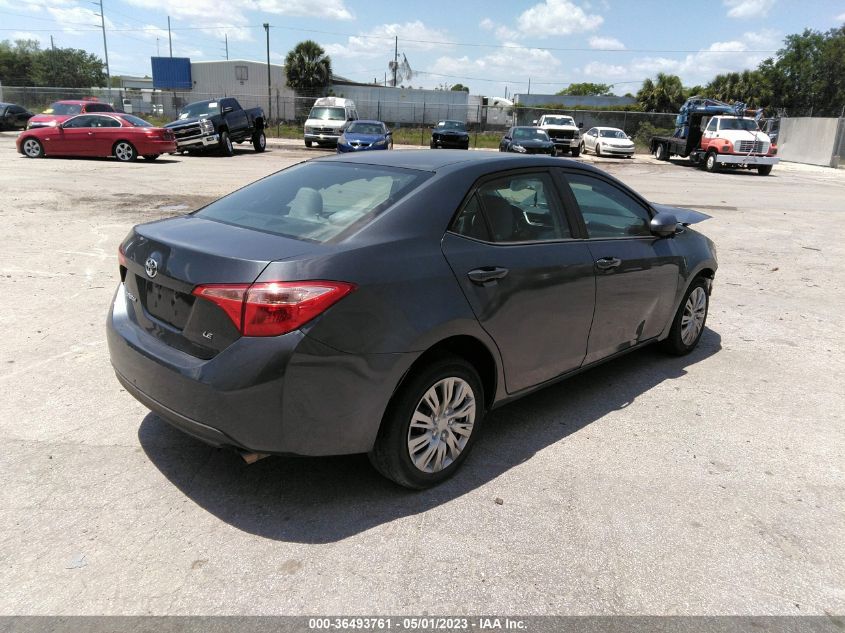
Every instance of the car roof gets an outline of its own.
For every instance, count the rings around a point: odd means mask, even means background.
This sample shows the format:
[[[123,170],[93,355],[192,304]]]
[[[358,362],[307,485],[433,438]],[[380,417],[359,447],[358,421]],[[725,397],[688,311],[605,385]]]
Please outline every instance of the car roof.
[[[358,120],[352,122],[356,123],[379,124],[384,125],[383,121],[373,120],[358,119]]]
[[[596,126],[595,129],[600,130],[605,130],[622,131],[624,134],[624,130],[619,129],[621,128],[610,127]]]
[[[536,155],[525,155],[485,151],[449,150],[421,150],[401,150],[374,152],[350,153],[318,158],[308,162],[343,162],[367,164],[428,171],[451,170],[486,163],[492,171],[543,166],[576,167],[582,170],[605,173],[587,164],[579,161]]]
[[[103,102],[92,100],[59,100],[52,103],[66,104],[69,105],[78,105],[99,104],[110,105]]]

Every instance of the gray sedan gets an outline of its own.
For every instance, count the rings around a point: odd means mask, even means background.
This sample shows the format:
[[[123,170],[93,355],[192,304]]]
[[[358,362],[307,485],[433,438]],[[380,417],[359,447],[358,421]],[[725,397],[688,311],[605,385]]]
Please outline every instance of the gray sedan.
[[[120,279],[107,323],[111,361],[121,384],[136,398],[174,426],[206,442],[239,450],[249,461],[266,454],[325,455],[367,453],[376,469],[404,487],[423,488],[440,483],[457,471],[480,434],[487,411],[628,351],[656,342],[673,355],[693,351],[702,335],[717,263],[712,242],[687,226],[708,217],[693,211],[652,204],[606,173],[579,162],[541,157],[453,151],[406,151],[346,155],[309,161],[264,178],[189,215],[136,226],[119,247]]]

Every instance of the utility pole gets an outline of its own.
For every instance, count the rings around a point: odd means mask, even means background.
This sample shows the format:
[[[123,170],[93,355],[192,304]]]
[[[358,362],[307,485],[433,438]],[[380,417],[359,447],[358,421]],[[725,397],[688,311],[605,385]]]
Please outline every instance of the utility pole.
[[[168,30],[169,48],[170,58],[174,57],[173,56],[172,45],[171,26],[170,21],[170,17],[168,14],[167,18],[168,26]]]
[[[527,94],[530,94],[531,84],[531,78],[529,76],[528,80],[528,83]]]
[[[227,33],[224,34],[225,50],[226,59],[228,62],[229,58],[228,43],[228,38]]]
[[[157,57],[160,57],[160,47],[159,43],[160,39],[159,37],[156,38],[157,50]]]
[[[56,66],[55,51],[55,47],[52,34],[50,35],[51,49],[51,76],[52,74],[51,81],[53,86],[57,86],[56,77]]]
[[[393,69],[393,87],[397,86],[398,57],[398,35],[395,38],[395,49]]]
[[[268,107],[267,120],[268,122],[272,120],[272,103],[271,80],[270,52],[269,35],[269,23],[262,23],[266,33],[267,70],[268,76],[267,75],[268,95]]]
[[[107,80],[107,84],[109,96],[109,101],[111,101],[111,84],[109,64],[108,58],[107,43],[102,0],[99,0],[99,4],[101,21],[101,26],[103,35],[105,63],[106,67]]]

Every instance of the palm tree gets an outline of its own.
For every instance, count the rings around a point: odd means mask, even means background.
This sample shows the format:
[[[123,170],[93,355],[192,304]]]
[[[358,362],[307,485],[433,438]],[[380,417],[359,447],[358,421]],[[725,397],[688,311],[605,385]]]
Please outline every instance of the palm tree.
[[[288,85],[295,90],[311,90],[325,87],[330,83],[332,74],[330,58],[319,44],[311,40],[306,40],[296,45],[287,55],[285,61],[285,72]]]
[[[658,73],[656,83],[647,78],[636,96],[644,111],[655,112],[677,112],[685,100],[684,89],[679,76],[663,73]]]

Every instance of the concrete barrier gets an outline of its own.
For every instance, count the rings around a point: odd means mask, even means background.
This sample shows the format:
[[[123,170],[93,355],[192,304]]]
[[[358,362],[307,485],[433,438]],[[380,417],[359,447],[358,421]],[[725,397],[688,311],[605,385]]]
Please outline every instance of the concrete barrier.
[[[833,167],[837,167],[841,158],[837,155],[840,128],[843,124],[843,119],[834,118],[798,117],[796,118],[781,118],[778,142],[778,156],[784,161],[795,162]]]

